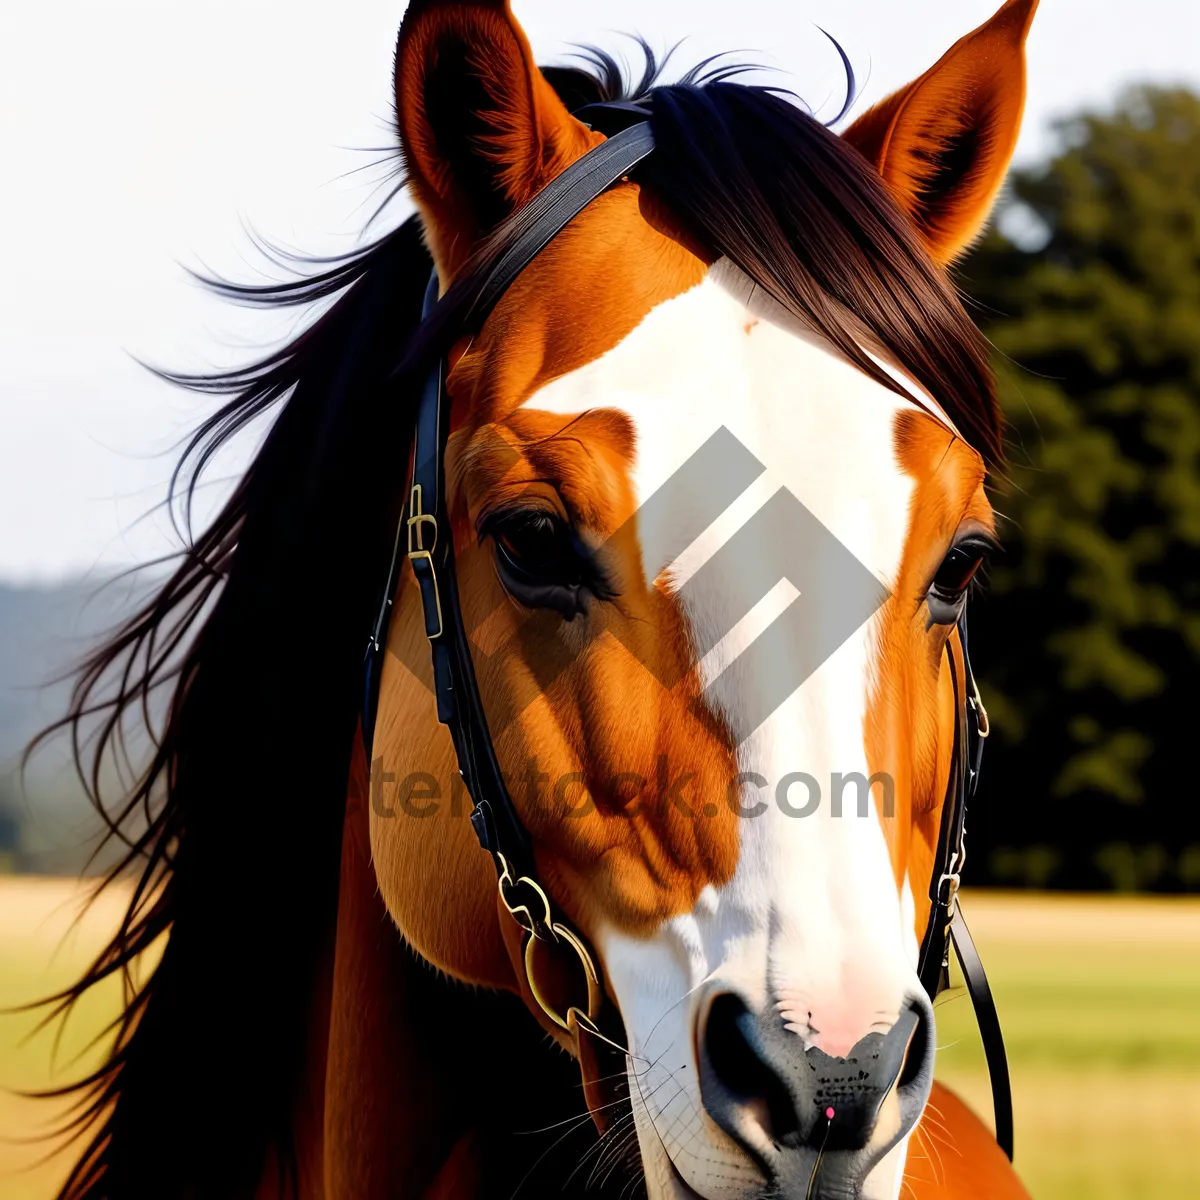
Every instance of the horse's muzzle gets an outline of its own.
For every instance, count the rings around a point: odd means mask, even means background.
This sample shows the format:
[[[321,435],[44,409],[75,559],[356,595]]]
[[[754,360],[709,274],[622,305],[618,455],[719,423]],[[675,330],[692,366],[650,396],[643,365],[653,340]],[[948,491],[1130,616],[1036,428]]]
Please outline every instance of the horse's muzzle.
[[[855,1200],[863,1195],[862,1184],[881,1159],[914,1128],[925,1106],[932,1085],[934,1048],[932,1007],[924,994],[912,997],[891,1029],[866,1035],[841,1058],[805,1046],[802,1038],[788,1029],[771,1004],[758,1014],[735,992],[721,992],[703,1007],[697,1035],[702,1100],[709,1116],[753,1159],[770,1181],[772,1195],[827,1200]]]

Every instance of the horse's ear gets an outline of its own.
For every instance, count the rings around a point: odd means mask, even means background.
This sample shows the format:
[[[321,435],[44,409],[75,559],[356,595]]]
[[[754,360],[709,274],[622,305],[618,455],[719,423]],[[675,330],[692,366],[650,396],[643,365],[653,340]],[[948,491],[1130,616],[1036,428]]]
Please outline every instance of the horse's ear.
[[[445,284],[462,264],[477,241],[600,138],[570,116],[533,61],[531,49],[506,0],[412,0],[399,32],[395,71],[397,119],[410,188],[425,223],[427,240]]]
[[[843,135],[876,166],[896,200],[918,226],[935,261],[945,265],[967,248],[983,229],[1015,148],[1025,99],[1025,40],[1039,0],[1008,0],[991,19],[960,40],[927,72],[865,113]]]

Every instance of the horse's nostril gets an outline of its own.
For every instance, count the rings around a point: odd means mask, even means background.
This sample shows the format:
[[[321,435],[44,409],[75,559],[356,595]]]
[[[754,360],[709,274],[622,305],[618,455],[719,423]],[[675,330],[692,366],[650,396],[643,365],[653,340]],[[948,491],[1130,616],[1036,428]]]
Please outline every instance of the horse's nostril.
[[[916,1016],[916,1026],[908,1043],[902,1067],[896,1085],[902,1089],[922,1080],[928,1072],[931,1055],[932,1015],[924,1005],[912,1004],[909,1009]]]
[[[710,1111],[721,1124],[721,1114],[729,1108],[731,1101],[751,1111],[770,1139],[778,1145],[793,1141],[799,1135],[799,1123],[792,1098],[780,1077],[767,1062],[760,1045],[757,1020],[739,996],[725,993],[716,997],[710,1005],[704,1030],[704,1049],[711,1100]]]
[[[706,1047],[711,1065],[718,1078],[732,1091],[743,1096],[756,1094],[768,1070],[754,1052],[747,1035],[751,1033],[749,1012],[742,1000],[733,994],[721,994],[713,1000],[709,1012],[705,1032]]]
[[[897,1141],[919,1120],[931,1082],[933,1049],[932,1016],[927,1002],[912,1001],[888,1031],[867,1033],[842,1057],[833,1057],[816,1047],[805,1048],[805,1042],[785,1026],[772,1006],[758,1015],[737,994],[721,993],[710,1001],[698,1041],[702,1098],[709,1115],[750,1153],[766,1164],[803,1150],[856,1153],[873,1143],[884,1105],[890,1101],[897,1109],[882,1135]]]

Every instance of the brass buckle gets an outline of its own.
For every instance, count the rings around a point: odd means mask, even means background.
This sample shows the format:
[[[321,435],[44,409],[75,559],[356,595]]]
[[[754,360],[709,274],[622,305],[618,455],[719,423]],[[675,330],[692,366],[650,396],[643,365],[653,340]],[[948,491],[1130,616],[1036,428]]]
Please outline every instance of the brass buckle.
[[[990,722],[987,711],[982,701],[977,681],[972,673],[971,679],[973,692],[971,700],[977,716],[977,735],[982,739],[986,739],[990,732]]]
[[[965,854],[954,851],[948,864],[950,869],[940,875],[937,887],[938,902],[946,908],[946,929],[947,935],[956,911],[957,896],[961,885],[961,873],[965,860]],[[941,899],[945,888],[945,900]]]
[[[961,877],[958,871],[942,874],[939,880],[938,891],[941,896],[943,886],[946,886],[946,897],[944,903],[948,917],[953,917],[955,910],[957,897],[961,884]]]
[[[410,495],[410,514],[406,521],[407,531],[407,552],[410,559],[417,557],[428,557],[436,546],[437,538],[437,520],[434,515],[423,511],[421,484],[413,484]],[[422,525],[427,523],[433,527],[432,541],[429,547],[424,547],[421,532]]]
[[[553,920],[549,898],[537,881],[527,876],[515,877],[504,855],[496,852],[502,868],[498,883],[501,899],[509,913],[525,931],[524,960],[526,979],[530,992],[542,1011],[557,1027],[573,1036],[579,1027],[598,1035],[599,1031],[596,1021],[603,999],[597,970],[589,951],[580,938],[567,925]],[[538,942],[549,945],[564,943],[573,950],[583,971],[588,995],[586,1011],[575,1005],[568,1006],[561,1014],[538,985],[534,958]],[[527,905],[509,894],[520,886],[528,887],[537,897],[543,910],[541,916],[536,916]]]
[[[430,640],[442,636],[444,625],[436,570],[431,551],[436,547],[438,526],[436,516],[423,511],[421,484],[413,484],[410,495],[410,514],[406,521],[407,531],[407,557],[413,565],[418,560],[424,560],[428,565],[430,578],[432,582],[434,605],[437,617],[437,630],[431,633],[427,630],[427,636]],[[432,540],[429,547],[423,546],[422,527],[426,523],[432,526]]]

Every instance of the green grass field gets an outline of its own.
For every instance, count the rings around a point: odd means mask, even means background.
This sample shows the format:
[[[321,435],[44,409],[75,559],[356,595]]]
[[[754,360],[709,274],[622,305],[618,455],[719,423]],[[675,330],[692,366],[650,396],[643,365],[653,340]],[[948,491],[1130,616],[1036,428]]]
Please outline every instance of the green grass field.
[[[988,969],[1004,1028],[1014,1083],[1016,1164],[1035,1200],[1179,1200],[1200,1196],[1200,905],[1195,900],[968,895],[964,907]],[[966,995],[946,997],[938,1005],[939,1074],[980,1112],[991,1112],[982,1052]]]
[[[965,908],[989,970],[1008,1043],[1015,1088],[1017,1165],[1035,1200],[1184,1200],[1200,1196],[1200,901],[1158,899],[1090,898],[985,894],[966,897]],[[0,878],[0,1007],[22,1003],[72,978],[117,914],[118,896],[100,906],[62,943],[78,904],[78,886],[60,881]],[[55,1116],[49,1109],[0,1091],[0,1195],[7,1200],[45,1200],[62,1175],[62,1160],[29,1168],[43,1150],[19,1143]],[[939,1074],[982,1113],[990,1110],[982,1053],[966,996],[951,994],[938,1005]],[[70,1074],[52,1071],[53,1034],[33,1032],[35,1016],[0,1016],[0,1086],[9,1089],[45,1086]],[[116,987],[90,999],[63,1033],[58,1050],[58,1063],[95,1064],[101,1051],[87,1044],[113,1012],[120,995]]]

